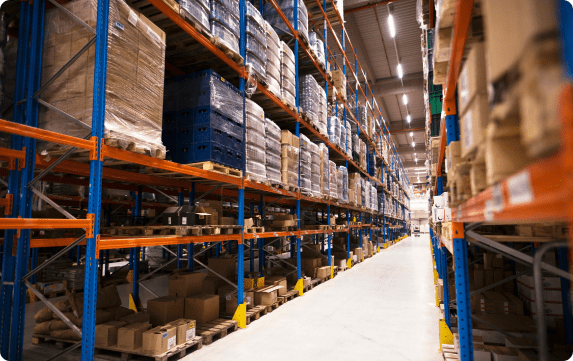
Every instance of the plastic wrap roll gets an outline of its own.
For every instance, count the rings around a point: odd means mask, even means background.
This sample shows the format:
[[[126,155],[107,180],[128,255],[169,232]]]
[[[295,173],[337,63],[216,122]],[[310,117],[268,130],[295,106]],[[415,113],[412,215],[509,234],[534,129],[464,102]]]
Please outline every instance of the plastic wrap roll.
[[[227,27],[236,37],[239,37],[240,33],[239,19],[232,14],[231,11],[220,2],[215,0],[212,0],[210,4],[211,11],[209,17],[210,20],[215,20],[221,23]]]
[[[255,116],[248,114],[247,113],[246,119],[246,123],[247,133],[250,133],[255,132],[261,136],[262,137],[264,137],[265,133],[265,125],[263,121],[259,120],[259,118]]]
[[[281,150],[281,146],[280,141],[267,137],[266,140],[266,150],[269,155],[272,153],[277,154],[280,158]]]
[[[258,144],[251,144],[247,143],[246,146],[246,159],[254,162],[258,162],[264,164],[266,164],[266,154],[265,147],[261,148]],[[247,139],[249,139],[249,135],[247,132]]]
[[[245,111],[246,113],[254,116],[262,122],[263,126],[263,130],[264,128],[264,111],[261,106],[260,106],[253,101],[249,99],[245,99]],[[263,133],[264,135],[264,130]]]
[[[210,25],[211,33],[219,38],[223,42],[231,49],[239,54],[239,41],[237,37],[228,29],[222,24],[217,21],[211,21]]]
[[[280,128],[275,122],[268,118],[266,118],[265,121],[265,134],[267,138],[269,138],[276,139],[279,143],[280,145],[281,135],[281,130]]]
[[[210,10],[208,1],[186,0],[179,1],[180,11],[187,15],[188,15],[201,24],[207,29],[209,29],[209,14]]]
[[[256,145],[257,147],[261,147],[264,149],[266,146],[266,140],[265,135],[260,133],[257,131],[252,131],[248,129],[245,135],[246,142],[247,144]]]

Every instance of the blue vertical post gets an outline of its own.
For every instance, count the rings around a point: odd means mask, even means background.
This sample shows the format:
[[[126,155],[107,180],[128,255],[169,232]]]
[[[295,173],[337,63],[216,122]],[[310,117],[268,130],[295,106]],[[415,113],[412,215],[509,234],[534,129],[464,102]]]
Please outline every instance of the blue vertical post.
[[[472,325],[470,300],[469,293],[469,286],[468,263],[467,244],[464,231],[463,223],[452,222],[452,226],[454,253],[456,296],[457,304],[459,343],[459,351],[460,361],[474,361],[473,352]]]
[[[44,2],[40,0],[33,3],[32,7],[27,5],[22,13],[27,20],[19,20],[31,24],[29,29],[25,29],[24,33],[29,32],[22,40],[26,41],[30,37],[28,69],[21,69],[29,76],[21,79],[24,86],[19,95],[27,102],[21,109],[23,113],[18,113],[19,119],[14,118],[16,122],[35,127],[37,126],[38,104],[33,98],[34,91],[39,88],[40,84],[44,16]],[[26,286],[21,280],[28,270],[28,264],[30,240],[30,230],[21,230],[17,243],[13,282],[13,306],[11,310],[12,314],[9,355],[8,360],[22,360],[26,295]],[[25,166],[21,174],[21,182],[19,186],[19,192],[14,193],[14,198],[18,198],[18,208],[13,207],[13,212],[24,218],[30,218],[32,210],[32,192],[28,191],[27,184],[34,176],[36,140],[31,138],[23,138],[23,145],[26,149]],[[3,328],[11,326],[3,325]],[[4,283],[8,280],[3,278]],[[3,322],[8,320],[3,318]],[[13,237],[14,233],[10,233]]]
[[[331,234],[327,234],[327,243],[328,251],[327,249],[328,261],[328,266],[332,266],[331,261],[332,238],[331,240],[332,235]],[[327,207],[327,216],[330,221],[330,204],[328,204]]]
[[[136,306],[136,308],[139,303],[139,283],[140,265],[140,261],[139,263],[140,257],[141,247],[134,247],[133,250],[134,261],[133,266],[133,275],[132,294],[134,302]]]
[[[568,345],[573,345],[573,317],[571,311],[571,302],[570,283],[566,278],[560,278],[561,284],[562,300],[563,310],[564,326],[565,340]],[[565,271],[569,269],[568,265],[567,254],[567,248],[559,248],[557,252],[558,260],[558,267]]]
[[[94,356],[95,328],[95,318],[97,291],[97,259],[96,244],[99,237],[99,231],[101,207],[102,173],[101,149],[99,146],[96,159],[90,161],[90,181],[88,209],[88,213],[93,215],[94,219],[93,236],[87,239],[86,246],[86,255],[83,316],[81,361],[93,360]],[[97,13],[96,44],[94,78],[92,125],[92,136],[97,137],[98,143],[104,137],[105,101],[107,54],[109,0],[98,0]]]
[[[238,243],[238,264],[237,301],[238,305],[243,304],[244,280],[244,240],[242,236]],[[246,7],[245,0],[239,0],[240,37],[239,41],[241,57],[246,58]],[[244,218],[245,196],[244,188],[241,186],[238,191],[238,224],[244,228]],[[239,82],[240,90],[242,93],[243,139],[245,139],[246,128],[245,99],[245,80],[241,75]],[[243,175],[245,172],[245,157],[243,157],[242,167]],[[244,141],[243,146],[243,154],[246,154]],[[240,233],[243,234],[244,230],[243,228]]]
[[[439,249],[440,257],[441,276],[443,284],[443,296],[444,310],[444,314],[445,322],[451,330],[451,322],[449,302],[450,298],[449,291],[448,279],[447,258],[447,248],[443,247]]]
[[[347,252],[346,258],[347,260],[350,259],[350,228],[347,233],[346,254]],[[350,222],[350,213],[348,207],[346,211],[347,219],[347,225],[349,228]]]
[[[191,243],[187,244],[187,266],[189,270],[193,271],[194,269],[194,262],[193,258],[194,254],[194,243]],[[192,206],[195,204],[195,182],[191,182],[191,189],[189,193],[189,205]]]
[[[180,270],[183,266],[182,267],[183,250],[183,246],[182,244],[178,244],[176,250],[177,259],[176,260],[176,268]],[[180,190],[179,189],[178,196],[178,206],[183,206],[184,204],[184,192]]]

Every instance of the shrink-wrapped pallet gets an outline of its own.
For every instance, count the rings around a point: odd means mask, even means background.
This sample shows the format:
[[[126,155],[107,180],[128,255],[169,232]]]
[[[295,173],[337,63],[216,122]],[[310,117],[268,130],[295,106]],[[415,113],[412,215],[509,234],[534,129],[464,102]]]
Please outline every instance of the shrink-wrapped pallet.
[[[320,159],[320,190],[323,197],[327,197],[330,195],[329,190],[329,152],[328,148],[324,143],[320,143],[319,147]]]

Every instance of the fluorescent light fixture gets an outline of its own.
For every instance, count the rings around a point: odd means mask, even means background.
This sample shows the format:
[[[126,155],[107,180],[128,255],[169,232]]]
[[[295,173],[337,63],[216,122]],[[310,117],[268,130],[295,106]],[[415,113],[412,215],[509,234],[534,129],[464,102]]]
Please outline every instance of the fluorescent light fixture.
[[[415,147],[415,142],[412,142],[412,147]]]
[[[408,113],[407,118],[407,122],[410,123],[411,121],[411,117]]]
[[[401,64],[398,64],[397,69],[398,76],[400,79],[403,78],[403,72]]]
[[[415,160],[417,164],[418,159],[416,157]]]
[[[408,103],[408,98],[406,94],[403,94],[403,101],[404,105],[407,105]]]
[[[413,132],[410,132],[410,136],[413,137]]]
[[[389,14],[388,19],[389,28],[391,37],[394,38],[396,34],[396,28],[395,30],[394,20],[392,14]]]

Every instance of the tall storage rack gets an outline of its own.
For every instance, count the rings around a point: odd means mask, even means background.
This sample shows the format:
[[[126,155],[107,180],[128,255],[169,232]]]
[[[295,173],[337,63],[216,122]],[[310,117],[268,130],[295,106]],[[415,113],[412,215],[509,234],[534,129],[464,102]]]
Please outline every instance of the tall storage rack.
[[[346,232],[350,244],[350,232],[357,231],[362,246],[362,232],[367,231],[373,237],[375,232],[377,249],[405,236],[409,219],[408,202],[398,202],[404,216],[400,218],[384,216],[384,208],[394,196],[384,186],[395,181],[408,199],[409,180],[400,178],[405,174],[394,144],[389,144],[389,159],[384,159],[372,140],[377,137],[385,143],[391,139],[378,108],[377,113],[382,125],[370,138],[357,122],[359,135],[366,141],[368,152],[372,152],[387,171],[387,177],[382,181],[369,175],[342,151],[300,116],[296,109],[290,108],[261,84],[248,77],[244,67],[233,60],[192,25],[184,20],[168,4],[158,0],[127,2],[168,32],[168,37],[174,32],[197,45],[194,50],[208,55],[219,71],[238,82],[243,95],[247,82],[252,83],[265,101],[262,108],[283,112],[286,120],[281,125],[293,124],[297,136],[303,132],[313,141],[324,142],[331,151],[331,159],[361,172],[383,192],[384,197],[377,214],[333,201],[310,197],[297,192],[277,188],[238,177],[200,169],[123,150],[103,144],[104,132],[109,0],[98,0],[96,29],[82,23],[96,35],[85,47],[95,46],[94,90],[91,138],[82,139],[37,128],[44,20],[46,1],[20,2],[19,45],[13,122],[0,120],[0,131],[12,135],[11,149],[0,148],[0,159],[8,163],[8,169],[1,169],[1,176],[8,176],[8,190],[0,202],[6,208],[6,218],[0,218],[0,228],[5,230],[2,259],[0,350],[3,357],[12,360],[21,360],[23,356],[24,320],[27,288],[32,289],[33,276],[60,256],[80,245],[86,246],[83,325],[81,333],[82,341],[65,351],[81,346],[81,360],[93,360],[98,270],[107,267],[106,249],[130,248],[133,273],[133,296],[137,304],[139,292],[139,261],[142,247],[177,245],[177,262],[183,253],[183,245],[187,245],[188,267],[194,267],[193,244],[209,242],[209,248],[222,242],[237,242],[238,270],[237,294],[243,294],[244,254],[245,244],[253,251],[253,239],[291,237],[296,241],[297,287],[302,294],[300,247],[302,236],[322,234],[327,242],[329,266],[333,230],[300,230],[296,231],[222,235],[142,238],[100,237],[100,230],[103,188],[134,191],[135,214],[141,214],[143,192],[156,193],[159,186],[164,194],[177,197],[179,205],[183,204],[187,191],[191,202],[216,190],[223,196],[238,201],[238,224],[243,227],[246,202],[260,201],[260,213],[264,212],[265,204],[275,203],[292,208],[300,220],[301,207],[324,210],[329,219],[334,210],[345,211],[347,221],[352,213],[362,220],[363,224],[335,232]],[[86,219],[76,219],[67,213],[53,200],[46,197],[45,201],[69,219],[32,219],[32,184],[41,179],[49,182],[89,186],[89,194]],[[310,72],[318,76],[327,93],[332,83],[326,71],[311,54],[308,44],[301,41],[297,27],[298,1],[294,2],[294,28],[274,0],[258,7],[273,6],[290,29],[293,40],[296,65],[296,101],[298,106],[298,71],[301,64],[310,65]],[[330,0],[335,11],[326,14],[327,3],[316,0],[323,22],[325,41],[328,28],[334,37],[354,78],[359,67],[356,57],[354,71],[344,51],[346,32],[334,2]],[[127,164],[159,169],[165,172],[187,176],[188,181],[104,167],[104,159],[118,160]],[[74,148],[57,159],[47,160],[35,154],[37,139]],[[31,229],[85,229],[86,234],[79,238],[31,238]],[[30,255],[33,265],[37,266],[37,249],[44,247],[64,247],[35,270],[28,269]],[[245,28],[246,2],[240,0],[241,54],[245,59]],[[77,149],[89,151],[89,164],[65,159]],[[332,30],[330,23],[335,18],[343,25],[342,45]],[[245,327],[245,304],[240,304],[235,317],[241,327]],[[356,121],[346,101],[338,94],[337,103],[345,108],[344,115]],[[356,81],[356,96],[359,88],[366,103],[370,86],[365,82],[364,90]],[[166,64],[167,71],[176,75],[184,72],[171,64]],[[57,200],[61,205],[78,199]],[[53,175],[49,172],[68,174],[76,177]],[[374,116],[374,100],[369,108]],[[49,0],[54,6],[59,7],[56,1]],[[49,307],[51,303],[40,297]]]
[[[443,282],[444,322],[439,326],[450,330],[450,305],[456,301],[459,339],[459,356],[462,361],[473,360],[472,318],[477,318],[471,313],[468,271],[469,264],[467,236],[471,237],[473,244],[518,262],[532,266],[534,270],[535,286],[538,315],[544,314],[541,280],[541,269],[561,277],[566,343],[573,345],[573,322],[571,314],[571,303],[569,282],[573,277],[566,265],[569,257],[569,265],[573,260],[573,235],[569,231],[569,239],[549,242],[535,250],[534,258],[472,231],[483,223],[502,223],[557,221],[573,224],[573,160],[573,87],[569,84],[563,87],[560,93],[561,150],[555,154],[530,164],[525,169],[476,195],[452,210],[451,237],[430,230],[434,262],[439,277]],[[446,145],[460,139],[455,93],[475,1],[456,0],[450,60],[444,92],[436,182],[433,194],[440,195],[444,192],[442,177],[443,163]],[[573,63],[569,26],[573,20],[573,8],[565,1],[559,1],[561,36],[564,44],[563,59],[566,74],[571,78]],[[548,360],[548,343],[545,317],[537,317],[537,343],[540,360]],[[454,268],[455,295],[449,295],[448,288],[448,253],[452,255]],[[545,252],[558,247],[558,268],[544,263],[542,259]],[[516,277],[515,273],[512,278],[497,282],[494,287]],[[482,292],[494,286],[487,286],[478,291]]]

